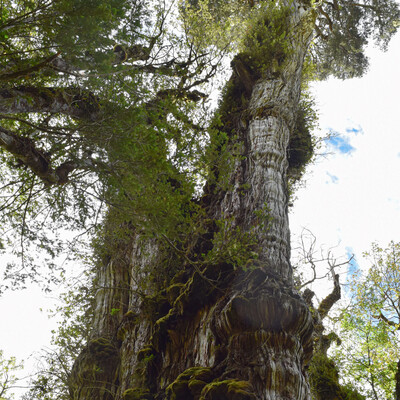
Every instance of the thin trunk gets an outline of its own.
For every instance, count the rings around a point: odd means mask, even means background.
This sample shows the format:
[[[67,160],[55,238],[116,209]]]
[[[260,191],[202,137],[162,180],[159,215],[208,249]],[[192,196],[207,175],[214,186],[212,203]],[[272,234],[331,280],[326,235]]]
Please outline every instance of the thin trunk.
[[[395,378],[395,400],[400,400],[400,359],[397,364],[397,368]]]

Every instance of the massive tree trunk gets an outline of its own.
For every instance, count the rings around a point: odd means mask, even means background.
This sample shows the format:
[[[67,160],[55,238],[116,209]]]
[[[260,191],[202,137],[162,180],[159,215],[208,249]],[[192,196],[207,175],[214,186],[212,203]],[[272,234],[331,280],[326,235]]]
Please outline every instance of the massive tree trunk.
[[[241,150],[240,156],[233,163],[228,189],[222,189],[217,182],[209,182],[202,201],[208,220],[230,221],[227,228],[248,232],[256,243],[254,250],[259,256],[244,268],[235,267],[228,262],[198,267],[188,262],[165,287],[155,289],[145,284],[148,272],[161,267],[163,254],[157,241],[146,241],[137,233],[110,255],[98,272],[95,314],[92,339],[76,361],[70,380],[70,390],[72,399],[125,399],[218,399],[301,400],[310,398],[306,368],[312,352],[312,318],[306,304],[293,289],[288,225],[287,150],[290,136],[294,129],[299,101],[303,60],[311,39],[313,20],[312,10],[300,2],[290,2],[287,40],[289,50],[283,60],[273,60],[256,80],[246,80],[246,66],[238,65],[241,57],[236,57],[236,66],[230,85],[242,85],[247,100],[238,115],[228,111],[223,121],[230,121],[229,136]],[[211,246],[211,231],[195,244],[201,249]]]

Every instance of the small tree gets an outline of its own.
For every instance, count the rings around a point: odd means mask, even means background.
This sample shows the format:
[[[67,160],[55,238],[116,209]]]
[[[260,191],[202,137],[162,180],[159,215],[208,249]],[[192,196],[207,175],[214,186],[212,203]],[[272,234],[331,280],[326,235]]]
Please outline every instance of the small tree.
[[[13,394],[9,394],[10,389],[12,389],[14,385],[19,379],[15,376],[15,372],[22,368],[22,363],[18,363],[15,357],[11,357],[7,359],[3,357],[3,352],[4,351],[0,350],[0,400],[8,400],[14,398]]]
[[[350,292],[353,296],[350,306],[343,311],[343,317],[341,321],[341,336],[343,344],[336,352],[336,358],[341,366],[343,378],[348,382],[352,381],[367,398],[377,400],[384,398],[395,399],[395,378],[398,360],[400,356],[400,343],[399,339],[400,321],[400,243],[392,242],[384,249],[373,243],[371,251],[364,254],[365,258],[371,260],[372,265],[366,274],[360,278],[359,273],[355,273],[350,282]]]

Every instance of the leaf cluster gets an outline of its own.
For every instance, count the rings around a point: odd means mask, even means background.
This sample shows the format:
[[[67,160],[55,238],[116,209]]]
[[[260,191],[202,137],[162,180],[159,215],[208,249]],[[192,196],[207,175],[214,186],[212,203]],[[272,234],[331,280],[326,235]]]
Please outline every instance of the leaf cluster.
[[[364,52],[370,38],[383,49],[387,49],[387,44],[398,28],[400,19],[400,11],[398,3],[393,0],[366,0],[362,1],[350,0],[334,0],[320,2],[316,9],[319,15],[316,25],[316,36],[311,53],[317,68],[318,75],[322,80],[331,75],[343,79],[362,76],[366,72],[368,65],[368,60]]]
[[[400,274],[399,265],[400,245],[392,241],[386,249],[373,244],[371,252],[365,253],[365,257],[372,261],[371,266],[364,276],[354,276],[350,282],[350,287],[353,298],[352,303],[347,310],[344,310],[341,318],[343,347],[336,350],[336,358],[340,362],[344,377],[348,381],[358,382],[360,392],[364,393],[368,398],[375,399],[385,398],[390,399],[394,398],[395,376],[397,369],[397,363],[400,357],[400,352],[398,330],[399,326],[399,290]]]
[[[208,49],[215,47],[232,51],[237,50],[238,44],[245,33],[246,21],[248,17],[252,14],[251,8],[247,2],[235,0],[222,1],[216,0],[182,0],[180,5],[181,11],[181,17],[184,23],[185,32],[199,48]]]
[[[8,393],[12,389],[16,382],[18,382],[18,379],[14,373],[23,367],[22,363],[18,363],[15,357],[4,358],[3,352],[4,351],[0,350],[0,399],[2,400],[7,398],[10,399],[14,398],[13,394]]]
[[[276,5],[268,2],[260,7],[254,15],[248,19],[246,26],[247,31],[241,43],[242,55],[246,63],[252,70],[257,72],[257,76],[260,77],[264,75],[266,71],[273,71],[278,74],[279,69],[290,52],[290,47],[288,39],[289,35],[290,25],[289,19],[290,15],[290,8],[281,4]]]
[[[3,112],[0,116],[6,139],[13,142],[13,154],[9,152],[10,146],[0,148],[2,195],[0,202],[1,219],[0,226],[4,247],[22,257],[25,266],[31,265],[24,278],[35,277],[34,260],[27,257],[29,245],[36,245],[50,253],[46,263],[55,265],[52,260],[68,241],[71,246],[82,242],[59,233],[65,227],[80,234],[95,231],[106,210],[114,208],[115,226],[129,223],[150,235],[167,236],[176,240],[184,237],[194,205],[189,204],[204,169],[204,135],[200,113],[193,106],[206,95],[193,88],[206,82],[215,72],[214,61],[209,59],[192,44],[182,41],[182,29],[172,33],[163,27],[170,16],[164,2],[122,1],[17,1],[15,8],[7,1],[2,3],[2,23],[9,33],[3,42],[4,84],[1,92]],[[15,241],[15,231],[20,233],[20,241]],[[9,271],[8,278],[18,276]],[[124,52],[124,60],[118,57]]]

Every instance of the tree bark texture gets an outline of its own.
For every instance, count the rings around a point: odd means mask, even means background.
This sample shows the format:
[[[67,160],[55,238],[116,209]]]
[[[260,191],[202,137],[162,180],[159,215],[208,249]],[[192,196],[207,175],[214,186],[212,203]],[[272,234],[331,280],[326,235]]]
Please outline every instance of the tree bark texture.
[[[92,339],[77,360],[70,378],[71,399],[128,400],[140,399],[211,400],[221,399],[294,400],[310,399],[306,368],[312,354],[313,321],[308,306],[293,289],[289,239],[287,177],[287,146],[294,127],[299,99],[303,61],[312,35],[313,12],[294,0],[291,4],[290,52],[280,69],[268,71],[249,88],[249,100],[245,117],[237,119],[236,130],[242,152],[230,175],[230,189],[208,191],[207,216],[215,220],[233,218],[235,225],[256,235],[259,252],[256,267],[245,271],[226,263],[206,266],[200,271],[189,266],[176,275],[168,285],[160,290],[142,289],[148,271],[160,264],[157,242],[141,242],[139,234],[113,254],[98,274],[95,316]],[[260,223],[260,216],[268,220],[268,225]]]

